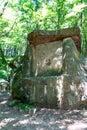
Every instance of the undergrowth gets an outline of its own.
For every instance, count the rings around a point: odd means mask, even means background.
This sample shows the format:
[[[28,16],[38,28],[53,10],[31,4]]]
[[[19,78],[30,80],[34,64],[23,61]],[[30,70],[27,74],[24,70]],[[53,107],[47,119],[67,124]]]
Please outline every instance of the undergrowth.
[[[35,108],[35,106],[27,103],[23,103],[18,100],[14,100],[9,103],[9,107],[17,107],[20,112],[21,110],[27,112],[31,111],[29,110]]]

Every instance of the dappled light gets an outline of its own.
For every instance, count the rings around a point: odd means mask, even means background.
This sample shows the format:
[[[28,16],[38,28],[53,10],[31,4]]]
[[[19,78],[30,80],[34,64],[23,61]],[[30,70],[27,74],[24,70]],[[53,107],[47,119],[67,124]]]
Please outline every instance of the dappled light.
[[[6,104],[7,102],[8,101],[2,101],[0,104],[3,105],[1,104]]]
[[[84,110],[65,110],[51,109],[43,108],[38,110],[33,114],[28,113],[21,111],[18,110],[17,107],[14,107],[12,108],[8,106],[9,101],[10,97],[8,94],[4,93],[3,93],[1,94],[0,95],[0,130],[10,129],[11,130],[28,130],[26,129],[31,130],[86,130],[87,128],[87,110],[83,109]],[[5,103],[2,103],[3,102]]]
[[[83,123],[79,122],[78,123],[74,123],[74,124],[69,126],[67,130],[86,130],[87,128],[87,123]]]
[[[9,119],[5,119],[0,122],[0,129],[4,129],[4,126],[5,128],[7,124],[10,123],[16,119],[12,118],[7,118]]]
[[[0,0],[0,130],[87,130],[87,0],[24,0]]]

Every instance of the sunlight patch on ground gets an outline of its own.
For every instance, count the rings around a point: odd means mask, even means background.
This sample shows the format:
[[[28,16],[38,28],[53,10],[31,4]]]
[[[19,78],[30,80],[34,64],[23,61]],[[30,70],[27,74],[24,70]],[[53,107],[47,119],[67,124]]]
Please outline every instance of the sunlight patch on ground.
[[[0,104],[3,105],[1,104],[6,104],[7,102],[8,101],[2,101]]]
[[[66,129],[66,126],[60,126],[59,128],[62,130]]]
[[[39,125],[44,123],[42,119],[40,118],[36,118],[34,121],[32,116],[30,119],[30,124],[33,124],[38,125],[39,123]]]
[[[8,111],[6,112],[2,112],[0,113],[5,115],[11,113]]]
[[[79,122],[81,123],[75,123],[71,125],[70,124],[67,130],[86,130],[87,128],[87,123],[83,123]]]
[[[24,117],[29,117],[29,114],[25,114]]]
[[[36,120],[28,119],[24,119],[26,120],[22,120],[14,124],[13,123],[13,127],[19,126],[22,125],[33,124],[38,125],[42,123],[40,120],[34,121]]]
[[[0,129],[4,127],[9,123],[15,120],[14,118],[7,118],[9,119],[5,119],[0,122]]]
[[[25,119],[25,120],[20,121],[15,124],[13,124],[13,128],[14,127],[21,125],[25,125],[29,123],[29,119]]]

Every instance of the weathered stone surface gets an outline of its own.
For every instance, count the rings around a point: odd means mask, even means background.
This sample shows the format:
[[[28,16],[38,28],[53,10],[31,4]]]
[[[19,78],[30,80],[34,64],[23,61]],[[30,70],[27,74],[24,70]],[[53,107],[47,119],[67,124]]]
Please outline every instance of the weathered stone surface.
[[[34,32],[29,35],[29,40],[30,44],[27,48],[25,53],[23,66],[20,74],[17,78],[16,82],[13,82],[13,88],[12,93],[14,98],[19,98],[23,101],[27,101],[27,102],[36,104],[38,106],[42,107],[61,108],[65,109],[78,107],[79,102],[82,100],[85,95],[87,95],[86,86],[86,82],[81,62],[80,58],[79,47],[81,46],[80,41],[80,33],[78,29],[69,29],[65,29],[58,32],[46,32],[40,31]],[[75,40],[80,42],[78,42],[78,47],[76,47],[76,45]],[[68,37],[70,38],[65,38]]]
[[[75,44],[76,45],[78,50],[81,51],[81,41],[80,32],[79,28],[66,28],[68,29],[64,29],[55,31],[46,31],[48,30],[44,31],[40,31],[42,30],[35,31],[29,34],[28,37],[29,43],[33,45],[34,46],[36,46],[40,44],[49,43],[56,41],[63,41],[64,38],[66,38],[70,37],[74,40]]]
[[[9,82],[6,80],[0,78],[0,92],[5,92],[3,91],[9,90]]]
[[[82,84],[84,84],[86,80],[85,81],[85,77],[83,73],[83,70],[81,61],[80,56],[75,45],[73,40],[70,38],[66,38],[68,39],[64,39],[63,42],[63,73],[64,71],[63,75],[64,73],[63,84],[63,94],[64,92],[62,106],[66,108],[71,106],[72,107],[78,107],[78,105],[84,95],[87,94],[85,87],[86,86]],[[86,93],[84,93],[83,89],[84,91],[84,88]]]
[[[59,77],[57,76],[50,76],[46,77],[31,77],[23,79],[22,84],[23,82],[23,86],[25,83],[25,88],[24,86],[22,91],[21,89],[21,95],[22,93],[24,97],[25,94],[25,100],[27,100],[27,102],[36,104],[37,106],[41,107],[56,108],[61,107],[59,106],[60,104],[60,100],[59,93],[62,88],[61,84],[62,85],[61,81],[62,82],[63,81],[62,78],[64,77],[60,76]]]
[[[32,67],[33,72],[33,76],[47,76],[58,75],[59,72],[60,74],[62,67],[62,42],[60,41],[54,41],[56,42],[52,42],[49,44],[50,43],[45,43],[37,46],[35,47],[36,48],[32,47],[32,53],[33,57],[32,58],[33,62]]]
[[[80,64],[81,66],[80,54],[77,49],[75,45],[73,40],[71,38],[67,38],[63,40],[63,69],[64,73],[74,76],[72,75],[76,76],[74,75],[80,75],[81,74],[80,71],[81,71]]]

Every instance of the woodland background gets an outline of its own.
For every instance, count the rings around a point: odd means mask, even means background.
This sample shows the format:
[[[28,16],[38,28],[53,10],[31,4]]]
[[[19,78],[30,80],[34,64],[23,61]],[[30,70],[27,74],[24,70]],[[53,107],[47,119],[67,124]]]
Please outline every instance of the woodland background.
[[[25,50],[28,43],[27,39],[27,35],[34,30],[57,30],[70,27],[79,27],[81,31],[82,47],[82,55],[87,56],[87,0],[0,0],[0,78],[2,78],[7,79],[10,74],[12,69],[18,68],[21,64],[20,62],[22,58],[24,55]]]

